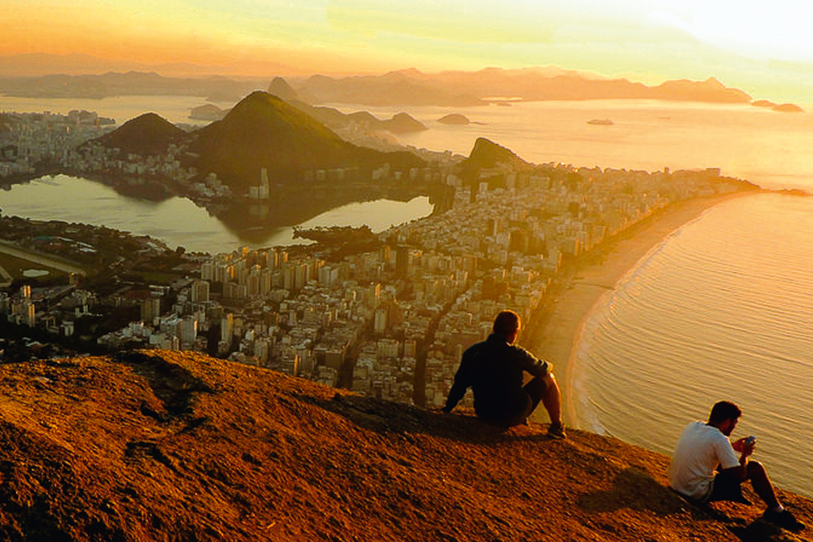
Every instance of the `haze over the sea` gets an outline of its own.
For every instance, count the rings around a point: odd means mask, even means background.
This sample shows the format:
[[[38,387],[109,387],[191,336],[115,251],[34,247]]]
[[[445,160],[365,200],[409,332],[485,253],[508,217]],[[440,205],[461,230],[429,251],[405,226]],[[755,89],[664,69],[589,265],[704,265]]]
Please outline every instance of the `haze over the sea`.
[[[0,75],[38,73],[100,73],[107,70],[154,69],[160,73],[256,75],[331,73],[378,73],[410,67],[429,72],[452,69],[475,70],[488,67],[519,68],[533,66],[555,66],[655,84],[671,79],[704,80],[714,76],[726,85],[772,101],[808,102],[813,88],[813,37],[799,3],[786,0],[766,2],[722,0],[710,3],[697,0],[517,0],[507,10],[504,3],[491,0],[468,2],[437,1],[305,0],[299,2],[236,0],[230,3],[132,0],[101,4],[93,0],[53,3],[40,0],[7,0],[0,8]],[[93,56],[48,57],[22,56],[36,54]]]

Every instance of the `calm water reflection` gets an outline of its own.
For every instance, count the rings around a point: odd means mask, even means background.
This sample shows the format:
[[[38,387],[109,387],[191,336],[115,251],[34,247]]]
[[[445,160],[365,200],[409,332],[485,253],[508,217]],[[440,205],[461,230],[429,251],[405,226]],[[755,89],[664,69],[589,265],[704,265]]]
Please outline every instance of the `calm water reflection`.
[[[5,216],[19,216],[37,220],[56,220],[102,225],[119,230],[156,237],[173,247],[182,246],[188,250],[214,253],[231,251],[242,245],[257,247],[294,244],[292,227],[275,228],[264,230],[255,228],[249,232],[236,232],[229,229],[218,219],[186,198],[175,197],[158,202],[123,196],[110,187],[90,180],[64,175],[42,177],[26,184],[15,185],[9,190],[0,191],[0,209]],[[345,205],[321,214],[301,224],[305,227],[340,225],[358,226],[366,224],[374,231],[382,231],[390,226],[426,216],[433,211],[428,197],[421,196],[406,202],[381,200]]]

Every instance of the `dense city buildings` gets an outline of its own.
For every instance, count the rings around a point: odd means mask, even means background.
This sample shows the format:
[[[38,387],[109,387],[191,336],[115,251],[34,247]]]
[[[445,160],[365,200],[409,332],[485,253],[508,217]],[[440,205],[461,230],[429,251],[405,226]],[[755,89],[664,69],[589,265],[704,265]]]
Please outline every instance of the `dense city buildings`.
[[[503,165],[466,173],[450,161],[419,173],[446,186],[452,195],[444,212],[388,229],[357,250],[332,250],[329,242],[305,247],[242,248],[227,254],[184,254],[148,238],[118,238],[111,230],[72,225],[60,234],[43,235],[45,225],[5,218],[4,239],[73,262],[104,260],[105,272],[86,279],[73,273],[63,284],[23,286],[0,296],[0,318],[21,328],[44,329],[55,344],[66,341],[79,349],[153,348],[195,350],[387,399],[442,406],[463,349],[488,335],[495,312],[512,308],[528,321],[544,301],[550,284],[566,263],[573,262],[606,240],[668,205],[681,200],[741,190],[744,184],[720,176],[719,170],[660,172],[590,169],[562,165],[520,166]],[[249,197],[262,200],[271,194],[263,174]],[[150,164],[174,175],[164,160]],[[131,249],[115,251],[116,243]]]
[[[115,120],[101,117],[95,112],[75,110],[65,115],[50,113],[14,113],[0,112],[0,179],[16,175],[21,176],[35,174],[39,171],[46,171],[52,166],[65,163],[79,145],[88,140],[98,137],[115,128]]]

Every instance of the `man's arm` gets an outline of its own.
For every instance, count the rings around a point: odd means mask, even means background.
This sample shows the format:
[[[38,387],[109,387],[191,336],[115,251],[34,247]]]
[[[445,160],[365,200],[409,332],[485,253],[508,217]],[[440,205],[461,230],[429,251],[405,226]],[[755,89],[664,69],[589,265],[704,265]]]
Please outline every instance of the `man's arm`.
[[[467,351],[463,356],[461,363],[455,375],[453,384],[447,397],[446,405],[442,408],[443,412],[450,413],[464,396],[472,381],[471,370],[470,366],[471,362],[469,358],[470,353]]]
[[[533,376],[540,376],[544,377],[552,373],[553,369],[553,364],[544,360],[537,359],[535,356],[525,349],[521,347],[516,347],[519,356],[521,360],[521,368]]]
[[[739,439],[738,441],[729,444],[733,451],[739,451],[740,455],[736,466],[726,467],[723,464],[720,472],[729,472],[739,480],[744,481],[747,477],[747,465],[748,457],[753,453],[755,446],[754,442],[749,443],[744,439]]]
[[[463,384],[456,376],[454,383],[447,397],[446,405],[442,408],[443,412],[450,413],[466,393],[468,386]]]

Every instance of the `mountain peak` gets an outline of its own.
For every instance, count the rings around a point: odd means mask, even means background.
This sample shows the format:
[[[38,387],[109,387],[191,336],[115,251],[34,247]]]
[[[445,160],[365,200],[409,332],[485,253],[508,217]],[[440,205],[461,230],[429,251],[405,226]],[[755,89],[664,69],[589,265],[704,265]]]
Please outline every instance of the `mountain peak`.
[[[119,148],[122,152],[143,155],[153,155],[165,153],[170,143],[178,141],[186,136],[185,132],[162,117],[154,113],[146,113],[130,120],[112,132],[95,140],[109,147]]]
[[[397,157],[354,145],[342,139],[330,129],[306,113],[268,92],[255,91],[244,98],[221,120],[199,130],[190,148],[199,155],[198,169],[203,173],[213,172],[239,192],[258,182],[261,168],[265,168],[272,182],[283,183],[292,187],[298,184],[306,170],[341,168],[354,168],[360,170],[371,170],[387,161],[403,163],[407,167],[423,166],[423,161],[414,155]]]
[[[470,411],[449,415],[360,396],[269,371],[191,353],[150,350],[118,353],[112,356],[28,362],[0,365],[0,389],[5,401],[0,413],[0,459],[4,505],[0,511],[0,529],[4,539],[82,542],[94,540],[225,540],[236,541],[362,540],[416,542],[431,540],[597,540],[615,542],[649,539],[711,541],[736,540],[742,522],[725,522],[687,504],[666,487],[667,457],[616,440],[572,429],[566,441],[548,440],[538,424],[503,431],[477,421]],[[757,506],[719,505],[725,513],[751,523],[761,515]],[[783,492],[782,500],[798,510],[811,510],[811,501]],[[780,534],[768,534],[759,540],[779,540]]]
[[[522,159],[512,151],[483,137],[479,137],[476,141],[468,159],[466,161],[467,167],[488,168],[494,167],[499,164],[520,165],[527,165],[528,163]]]
[[[286,80],[281,77],[277,76],[272,81],[268,88],[268,92],[279,97],[287,102],[297,99],[297,92],[288,84]]]
[[[201,156],[199,169],[204,172],[215,172],[220,178],[241,189],[257,182],[261,168],[266,168],[270,178],[288,177],[299,178],[304,167],[325,167],[339,164],[350,148],[350,144],[345,142],[329,129],[306,114],[286,103],[283,99],[264,91],[254,91],[235,105],[223,119],[199,130],[196,139],[192,144],[192,149]]]

